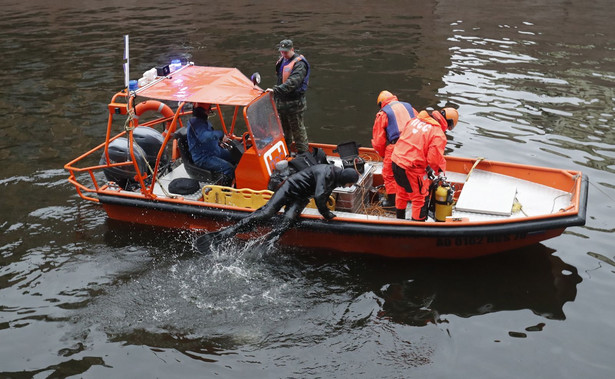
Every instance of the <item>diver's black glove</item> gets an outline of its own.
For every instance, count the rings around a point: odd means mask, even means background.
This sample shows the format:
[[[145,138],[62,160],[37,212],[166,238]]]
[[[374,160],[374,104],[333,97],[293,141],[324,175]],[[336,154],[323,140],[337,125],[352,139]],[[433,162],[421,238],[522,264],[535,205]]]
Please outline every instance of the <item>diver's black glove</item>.
[[[336,216],[333,212],[329,211],[328,212],[323,215],[323,216],[326,220],[330,220],[336,217]]]

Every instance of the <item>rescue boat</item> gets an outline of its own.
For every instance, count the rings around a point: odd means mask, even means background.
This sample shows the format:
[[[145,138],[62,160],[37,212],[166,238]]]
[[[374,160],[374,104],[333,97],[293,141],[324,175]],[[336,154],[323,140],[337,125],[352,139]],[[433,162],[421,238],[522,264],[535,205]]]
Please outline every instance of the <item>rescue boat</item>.
[[[108,105],[108,119],[104,141],[65,165],[69,179],[82,199],[101,204],[111,219],[162,227],[212,231],[229,225],[246,216],[265,203],[271,195],[272,181],[283,176],[286,165],[307,157],[294,156],[286,144],[272,94],[235,68],[198,66],[190,62],[170,70],[166,67],[148,82],[140,81],[141,87],[123,89],[115,94]],[[558,236],[568,227],[585,225],[588,179],[581,171],[541,167],[471,158],[448,156],[446,178],[436,178],[433,199],[435,211],[426,223],[396,218],[395,212],[387,212],[378,206],[378,190],[382,185],[382,160],[373,149],[360,147],[351,141],[337,141],[337,144],[310,143],[311,151],[326,155],[326,163],[344,166],[352,165],[362,173],[359,182],[353,188],[336,188],[328,204],[338,217],[326,222],[313,206],[306,208],[297,224],[280,238],[280,243],[302,248],[354,253],[374,254],[398,258],[466,259],[524,247]],[[185,141],[187,125],[193,103],[211,103],[217,117],[212,120],[216,129],[222,129],[232,142],[227,146],[237,158],[234,181],[224,184],[219,174],[201,169],[193,164]],[[250,238],[268,231],[264,228],[239,237]]]

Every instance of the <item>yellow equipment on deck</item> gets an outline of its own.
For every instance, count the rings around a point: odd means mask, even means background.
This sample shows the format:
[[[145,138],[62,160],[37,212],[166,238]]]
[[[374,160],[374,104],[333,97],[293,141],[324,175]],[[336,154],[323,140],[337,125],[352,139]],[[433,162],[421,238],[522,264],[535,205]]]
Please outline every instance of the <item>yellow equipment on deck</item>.
[[[440,182],[435,192],[435,220],[441,222],[446,221],[447,217],[452,215],[453,201],[454,190],[449,183],[444,183]]]
[[[273,191],[267,190],[253,190],[245,188],[237,189],[230,187],[214,185],[207,185],[202,188],[203,197],[203,201],[211,203],[234,206],[244,208],[257,209],[266,204],[273,194]],[[335,199],[331,196],[330,196],[326,206],[331,210],[335,210]],[[316,208],[316,205],[312,197],[307,207]]]

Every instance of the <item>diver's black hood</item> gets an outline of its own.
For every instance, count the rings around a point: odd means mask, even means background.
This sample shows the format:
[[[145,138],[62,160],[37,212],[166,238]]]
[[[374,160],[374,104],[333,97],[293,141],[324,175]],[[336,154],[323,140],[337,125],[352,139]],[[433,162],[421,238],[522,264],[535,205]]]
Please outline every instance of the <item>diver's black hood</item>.
[[[336,181],[336,185],[341,187],[342,186],[349,183],[355,184],[358,180],[359,179],[359,175],[355,169],[353,168],[345,168],[347,169],[340,170],[337,174]]]

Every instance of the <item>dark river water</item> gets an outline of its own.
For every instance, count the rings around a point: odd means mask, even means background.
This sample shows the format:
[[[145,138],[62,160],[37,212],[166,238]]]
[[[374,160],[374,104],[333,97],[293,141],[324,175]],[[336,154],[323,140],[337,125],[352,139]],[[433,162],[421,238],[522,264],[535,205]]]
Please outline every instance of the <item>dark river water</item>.
[[[304,378],[610,378],[615,377],[615,217],[615,9],[612,0],[454,1],[223,1],[219,2],[161,1],[27,1],[3,0],[0,21],[0,162],[0,378],[151,378],[155,377]],[[452,105],[459,108],[461,122],[449,136],[448,154],[580,170],[590,177],[587,226],[570,228],[561,236],[530,248],[470,261],[406,261],[285,249],[256,242],[239,246],[223,246],[208,257],[192,252],[190,232],[154,229],[110,221],[100,207],[80,199],[66,179],[65,163],[103,141],[110,97],[123,86],[123,34],[130,34],[132,78],[177,56],[199,64],[237,67],[247,75],[259,70],[265,87],[273,85],[277,42],[290,37],[312,65],[306,122],[311,141],[335,143],[352,138],[369,147],[377,93],[386,88],[419,109]]]

